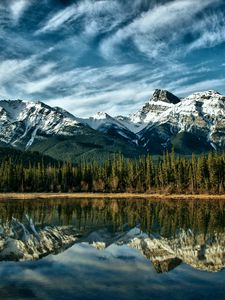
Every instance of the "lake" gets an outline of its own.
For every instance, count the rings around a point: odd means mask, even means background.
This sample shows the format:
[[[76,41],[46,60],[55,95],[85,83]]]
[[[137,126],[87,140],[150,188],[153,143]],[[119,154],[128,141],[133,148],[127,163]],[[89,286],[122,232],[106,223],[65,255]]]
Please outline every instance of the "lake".
[[[225,200],[177,200],[117,199],[69,199],[61,200],[57,199],[45,200],[6,200],[0,202],[0,277],[0,299],[40,299],[44,300],[67,299],[106,299],[110,300],[151,299],[225,299]]]

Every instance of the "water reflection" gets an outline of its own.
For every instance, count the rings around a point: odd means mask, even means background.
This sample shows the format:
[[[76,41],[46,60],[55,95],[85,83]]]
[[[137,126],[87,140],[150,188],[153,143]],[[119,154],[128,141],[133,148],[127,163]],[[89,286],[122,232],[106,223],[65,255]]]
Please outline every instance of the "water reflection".
[[[126,224],[131,228],[138,224],[143,232],[151,233],[156,232],[165,237],[175,236],[180,229],[185,230],[191,229],[194,234],[200,233],[204,235],[215,232],[222,233],[225,231],[225,201],[221,200],[197,200],[179,201],[169,200],[163,201],[138,199],[134,200],[124,199],[106,200],[102,199],[96,200],[91,199],[75,200],[68,199],[62,200],[52,199],[54,200],[34,200],[22,200],[0,201],[0,217],[2,225],[13,218],[13,217],[23,222],[27,215],[31,217],[37,226],[54,225],[73,225],[81,229],[96,226],[106,226],[115,231]]]
[[[99,251],[88,245],[84,244],[78,244],[56,256],[49,256],[39,261],[16,264],[7,262],[0,265],[0,274],[2,279],[0,283],[0,295],[1,299],[30,299],[59,300],[80,299],[127,300],[172,299],[177,300],[210,299],[223,300],[225,295],[224,282],[224,271],[217,273],[199,272],[183,264],[169,273],[157,274],[150,261],[147,260],[136,251],[126,246],[121,247],[113,245],[104,251]]]
[[[225,293],[224,273],[225,259],[225,201],[217,200],[185,201],[127,200],[95,200],[91,199],[83,200],[37,200],[22,200],[0,202],[1,233],[0,246],[2,250],[0,255],[4,261],[4,252],[6,241],[14,240],[31,256],[22,256],[26,260],[38,259],[50,253],[62,253],[55,255],[50,255],[40,260],[14,263],[10,262],[0,262],[0,273],[2,280],[0,284],[0,299],[11,299],[160,299],[224,299]],[[8,248],[9,255],[5,259],[12,260],[12,251]],[[41,252],[44,248],[45,254]]]

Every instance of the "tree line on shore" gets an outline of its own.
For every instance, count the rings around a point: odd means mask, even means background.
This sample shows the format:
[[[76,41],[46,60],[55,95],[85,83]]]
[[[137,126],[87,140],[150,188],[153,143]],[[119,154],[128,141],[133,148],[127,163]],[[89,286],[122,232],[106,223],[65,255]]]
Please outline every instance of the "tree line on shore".
[[[103,192],[152,193],[158,192],[175,193],[224,193],[225,181],[225,153],[212,153],[189,157],[177,156],[173,151],[170,153],[166,153],[156,161],[149,155],[136,159],[126,159],[121,155],[116,155],[102,163],[81,161],[75,165],[69,162],[59,163],[48,163],[41,161],[32,163],[32,159],[28,164],[24,165],[22,161],[13,161],[10,156],[4,158],[0,163],[0,192]]]

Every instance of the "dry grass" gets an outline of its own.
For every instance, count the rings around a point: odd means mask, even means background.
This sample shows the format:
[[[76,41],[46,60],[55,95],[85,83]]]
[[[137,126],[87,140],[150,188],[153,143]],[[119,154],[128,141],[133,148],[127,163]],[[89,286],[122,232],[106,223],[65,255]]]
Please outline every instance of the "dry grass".
[[[0,200],[17,199],[29,199],[27,200],[34,199],[85,199],[89,198],[100,199],[104,198],[107,199],[118,199],[131,198],[136,199],[140,198],[147,199],[153,199],[166,200],[170,199],[181,200],[204,199],[218,199],[225,200],[225,195],[199,194],[194,194],[196,195],[190,194],[153,194],[121,193],[0,193]]]

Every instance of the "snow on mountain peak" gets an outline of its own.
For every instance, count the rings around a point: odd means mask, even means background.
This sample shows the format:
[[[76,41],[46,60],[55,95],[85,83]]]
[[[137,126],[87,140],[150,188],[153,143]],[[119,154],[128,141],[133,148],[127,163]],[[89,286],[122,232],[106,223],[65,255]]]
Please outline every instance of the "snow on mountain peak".
[[[158,136],[161,141],[161,145],[168,145],[172,137],[180,133],[192,134],[194,136],[205,139],[205,143],[206,143],[216,150],[224,147],[225,137],[224,139],[225,117],[225,97],[213,90],[208,91],[195,93],[185,98],[180,102],[172,106],[168,109],[158,115],[154,120],[154,122],[149,122],[147,126],[144,128],[143,132],[139,133],[142,137],[143,144],[150,148],[149,143],[151,139],[150,136]]]
[[[220,99],[225,97],[223,96],[218,92],[214,90],[208,90],[210,91],[197,92],[190,95],[189,96],[184,98],[183,101],[186,100],[200,100],[198,101],[208,100],[213,98]]]
[[[99,120],[106,119],[110,117],[107,113],[103,112],[98,112],[92,116],[91,119]]]
[[[139,124],[139,127],[136,127],[137,132],[138,131],[142,129],[146,126],[146,124],[150,122],[154,122],[159,116],[160,115],[167,110],[173,107],[175,104],[180,103],[181,100],[177,97],[171,93],[165,90],[156,89],[149,101],[139,110],[135,113],[130,115],[129,117],[131,122],[137,124]]]
[[[131,142],[144,147],[148,150],[151,148],[151,136],[156,137],[158,135],[161,145],[167,145],[172,137],[179,133],[185,132],[202,137],[216,149],[220,149],[224,147],[225,143],[224,131],[225,125],[225,97],[216,91],[212,90],[194,93],[181,100],[171,93],[165,90],[156,89],[149,101],[144,104],[144,106],[135,113],[127,117],[122,116],[112,117],[104,112],[99,112],[89,118],[85,119],[77,118],[68,112],[58,107],[51,107],[46,104],[39,101],[7,100],[0,101],[0,141],[15,146],[26,143],[28,149],[32,144],[35,139],[43,136],[60,135],[66,135],[71,136],[88,132],[91,128],[100,132],[119,138],[124,138]]]
[[[26,140],[27,148],[33,143],[34,139],[38,134],[42,132],[48,135],[56,134],[69,135],[74,134],[75,128],[80,126],[82,124],[79,124],[75,117],[69,114],[67,115],[62,112],[39,101],[35,102],[36,101],[8,100],[0,100],[0,106],[4,112],[4,116],[1,116],[0,121],[0,127],[1,129],[0,138],[3,142],[8,143],[14,145],[21,142],[22,140]]]

